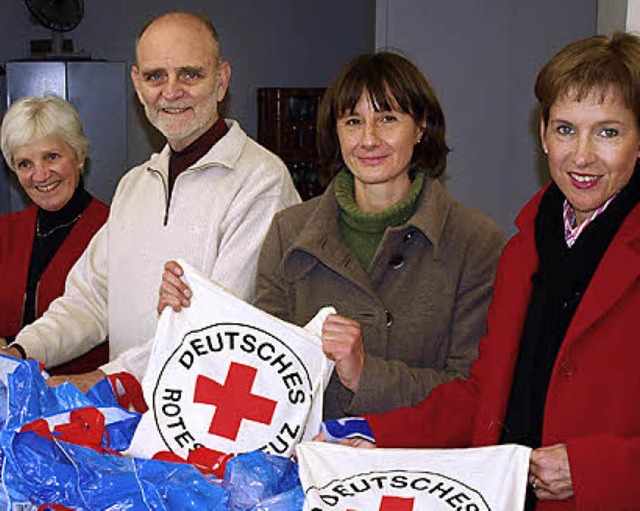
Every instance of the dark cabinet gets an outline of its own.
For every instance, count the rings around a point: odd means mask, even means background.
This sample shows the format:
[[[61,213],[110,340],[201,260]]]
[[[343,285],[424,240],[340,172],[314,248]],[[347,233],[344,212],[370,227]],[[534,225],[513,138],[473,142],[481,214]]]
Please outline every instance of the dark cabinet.
[[[325,90],[324,88],[258,88],[258,108],[259,112],[258,129],[258,141],[283,159],[290,171],[294,182],[303,200],[322,194],[323,189],[318,180],[318,164],[315,139],[316,131],[316,119],[319,103]]]

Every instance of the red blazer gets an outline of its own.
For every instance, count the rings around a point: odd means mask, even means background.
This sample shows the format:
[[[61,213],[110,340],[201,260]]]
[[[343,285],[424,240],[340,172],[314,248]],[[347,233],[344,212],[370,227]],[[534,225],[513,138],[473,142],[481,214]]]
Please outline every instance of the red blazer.
[[[621,511],[640,510],[640,204],[628,215],[607,250],[572,320],[554,366],[546,400],[542,440],[543,446],[566,442],[575,496],[569,500],[538,502],[537,510]],[[438,387],[421,404],[384,414],[366,416],[380,447],[459,447],[492,445],[498,443],[510,393],[522,330],[531,292],[531,277],[539,265],[534,240],[534,222],[543,190],[524,208],[516,221],[519,232],[507,244],[500,260],[487,321],[489,329],[480,344],[480,353],[468,380],[456,380]]]
[[[35,232],[35,226],[38,208],[34,204],[21,211],[0,216],[0,273],[3,283],[0,295],[0,337],[15,336],[21,328],[28,272]],[[91,239],[108,218],[109,208],[94,197],[91,201],[46,268],[38,284],[36,300],[36,313],[38,318],[45,312],[52,301],[63,294],[67,275],[72,266],[83,252]]]

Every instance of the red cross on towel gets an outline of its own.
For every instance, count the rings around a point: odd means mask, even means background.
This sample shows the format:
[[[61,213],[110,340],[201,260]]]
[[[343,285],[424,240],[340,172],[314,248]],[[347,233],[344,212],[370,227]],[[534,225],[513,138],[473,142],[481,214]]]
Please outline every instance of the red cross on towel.
[[[407,498],[388,496],[383,496],[381,502],[379,509],[379,511],[413,511],[414,507],[414,498]],[[356,511],[350,509],[349,511]]]
[[[277,403],[276,401],[250,393],[257,373],[257,369],[245,365],[232,362],[229,369],[224,385],[202,375],[197,376],[194,402],[215,405],[216,409],[209,427],[209,433],[235,441],[243,419],[269,425],[271,423]]]

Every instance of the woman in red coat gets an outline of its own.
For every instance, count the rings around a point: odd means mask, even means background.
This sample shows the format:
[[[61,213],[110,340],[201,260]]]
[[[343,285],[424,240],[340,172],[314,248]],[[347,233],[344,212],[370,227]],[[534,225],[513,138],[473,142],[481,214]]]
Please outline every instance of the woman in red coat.
[[[0,216],[0,273],[3,283],[0,299],[0,338],[9,343],[20,329],[42,315],[52,301],[63,293],[67,274],[92,237],[107,219],[108,207],[90,195],[84,188],[81,175],[89,143],[84,135],[80,118],[74,108],[67,102],[55,96],[41,98],[25,97],[15,102],[4,115],[1,131],[1,149],[7,164],[16,174],[18,181],[34,204],[22,211]],[[90,370],[106,360],[106,346],[63,368],[65,372]]]
[[[527,510],[631,511],[640,509],[640,371],[637,364],[640,359],[640,175],[640,37],[619,33],[611,38],[597,36],[575,42],[556,54],[538,74],[535,91],[541,107],[540,141],[547,156],[553,182],[534,197],[515,221],[519,231],[510,241],[501,256],[488,318],[488,330],[468,380],[456,380],[438,387],[420,405],[366,417],[378,447],[460,447],[515,443],[532,447]]]

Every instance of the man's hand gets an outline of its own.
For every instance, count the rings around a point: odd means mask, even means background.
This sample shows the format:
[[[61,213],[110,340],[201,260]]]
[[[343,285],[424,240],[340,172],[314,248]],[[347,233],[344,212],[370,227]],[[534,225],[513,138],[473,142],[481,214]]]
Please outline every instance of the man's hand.
[[[0,353],[8,356],[22,360],[23,358],[22,353],[17,349],[13,347],[5,347],[1,349],[0,348]]]
[[[322,327],[322,341],[323,351],[328,358],[336,363],[336,371],[342,384],[353,392],[357,392],[364,363],[365,354],[360,323],[353,320],[336,314],[329,314]]]
[[[361,438],[347,438],[339,440],[338,444],[358,448],[367,448],[372,449],[376,448],[376,444]],[[327,442],[326,437],[324,433],[320,433],[311,439],[314,442]]]
[[[190,289],[181,279],[184,272],[180,265],[174,261],[169,261],[165,263],[161,286],[159,292],[160,296],[157,309],[159,315],[166,306],[170,306],[174,311],[179,312],[184,307],[190,306],[190,300],[192,293]]]
[[[91,372],[74,375],[66,375],[52,376],[47,379],[47,384],[51,387],[55,387],[61,385],[62,383],[69,382],[76,386],[81,391],[86,394],[95,384],[107,376],[104,372],[99,369]]]
[[[533,488],[536,495],[539,500],[563,500],[569,498],[574,494],[569,464],[568,456],[565,444],[557,444],[552,446],[538,448],[531,452],[528,481]]]

